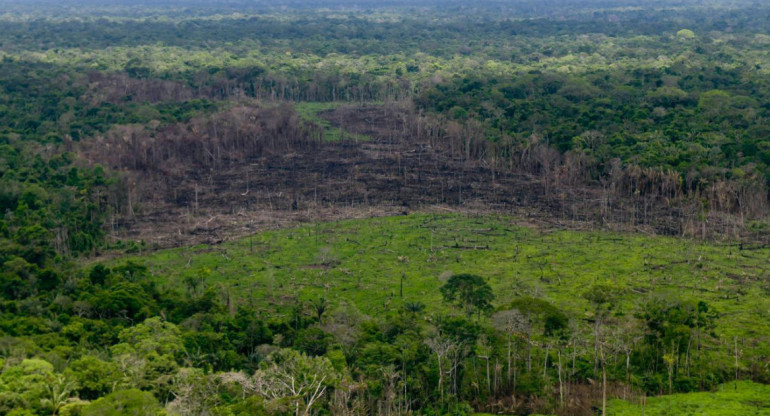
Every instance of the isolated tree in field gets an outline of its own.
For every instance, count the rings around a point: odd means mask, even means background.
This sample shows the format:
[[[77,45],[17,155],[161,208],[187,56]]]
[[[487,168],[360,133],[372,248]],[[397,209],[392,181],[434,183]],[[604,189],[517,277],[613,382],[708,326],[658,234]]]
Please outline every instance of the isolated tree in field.
[[[464,308],[466,313],[470,317],[475,313],[479,315],[488,312],[492,310],[492,302],[494,295],[490,286],[486,283],[482,277],[470,274],[459,274],[453,276],[442,286],[440,290],[446,302],[455,304],[459,307]]]

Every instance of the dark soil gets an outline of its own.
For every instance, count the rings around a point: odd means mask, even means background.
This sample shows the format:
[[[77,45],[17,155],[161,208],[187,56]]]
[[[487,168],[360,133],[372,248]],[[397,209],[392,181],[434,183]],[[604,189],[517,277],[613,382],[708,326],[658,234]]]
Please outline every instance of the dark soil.
[[[608,197],[600,186],[566,186],[545,183],[545,179],[522,173],[495,171],[476,162],[458,159],[410,138],[404,126],[404,115],[392,107],[342,107],[322,115],[332,123],[352,132],[369,135],[371,141],[328,142],[316,147],[284,153],[267,152],[242,162],[234,162],[211,169],[189,166],[163,172],[134,172],[140,202],[134,207],[134,216],[127,215],[115,223],[114,238],[145,241],[153,247],[165,247],[203,243],[216,243],[267,228],[283,227],[304,222],[405,214],[416,211],[451,211],[472,213],[510,213],[520,218],[522,222],[545,223],[561,227],[589,228],[598,226],[639,230],[651,233],[681,234],[678,210],[657,204],[643,216],[636,202],[629,199]],[[647,217],[656,219],[653,225],[644,221]]]

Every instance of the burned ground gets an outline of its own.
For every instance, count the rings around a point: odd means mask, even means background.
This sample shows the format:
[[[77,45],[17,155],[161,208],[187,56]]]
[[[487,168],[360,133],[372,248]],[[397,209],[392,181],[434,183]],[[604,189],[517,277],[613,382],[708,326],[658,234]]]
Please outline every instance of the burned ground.
[[[519,170],[493,168],[482,159],[466,159],[448,150],[435,146],[415,132],[409,111],[397,106],[347,106],[320,114],[334,125],[372,138],[366,141],[323,141],[316,130],[296,127],[296,116],[283,114],[281,123],[259,119],[291,111],[286,108],[258,113],[241,110],[243,125],[234,126],[233,117],[228,116],[222,124],[238,131],[229,142],[217,137],[225,152],[204,146],[191,157],[173,156],[151,163],[125,163],[136,158],[119,152],[138,153],[137,146],[115,148],[103,162],[126,172],[123,208],[113,222],[112,234],[115,238],[146,241],[155,248],[203,243],[214,243],[262,229],[279,227],[303,222],[402,214],[418,211],[461,211],[471,213],[513,213],[523,221],[544,222],[563,227],[580,228],[603,226],[666,234],[684,233],[684,209],[671,206],[662,198],[635,198],[619,196],[597,182],[578,184]],[[213,139],[200,131],[211,127],[205,123],[189,128],[174,127],[175,135],[167,140],[175,149],[194,148],[196,143]],[[88,158],[98,162],[105,157],[86,151]],[[280,145],[267,145],[268,136],[272,142],[277,137]],[[259,134],[254,134],[250,125],[260,125]],[[164,135],[162,131],[154,134],[156,140]],[[162,147],[158,154],[170,155]]]

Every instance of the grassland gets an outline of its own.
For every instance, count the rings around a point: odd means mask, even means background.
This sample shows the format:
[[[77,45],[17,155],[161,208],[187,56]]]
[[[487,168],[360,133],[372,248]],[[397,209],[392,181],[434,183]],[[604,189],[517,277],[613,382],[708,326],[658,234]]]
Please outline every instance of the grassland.
[[[620,312],[629,312],[650,296],[667,296],[705,300],[720,313],[717,332],[720,336],[761,336],[770,332],[770,285],[766,282],[770,265],[770,249],[745,247],[666,237],[596,231],[585,232],[540,229],[522,224],[510,217],[416,214],[405,216],[310,224],[296,228],[265,232],[239,240],[214,246],[199,246],[167,250],[130,259],[148,265],[159,284],[184,289],[185,278],[204,278],[207,286],[224,285],[262,310],[284,313],[299,300],[306,301],[324,297],[333,305],[347,304],[373,316],[407,302],[422,301],[431,313],[444,309],[438,288],[451,273],[472,272],[488,278],[496,296],[495,304],[500,305],[520,296],[535,296],[548,300],[577,318],[590,317],[590,306],[580,295],[594,282],[612,282],[626,289]]]
[[[645,405],[640,404],[634,404],[621,400],[613,400],[609,402],[607,412],[610,416],[636,416],[640,415],[653,416],[667,416],[671,415],[684,416],[723,416],[752,415],[757,416],[770,415],[770,386],[744,381],[721,385],[717,391],[669,395],[647,398]],[[473,416],[493,416],[490,414],[480,413]]]
[[[709,392],[678,394],[649,398],[643,411],[641,404],[632,404],[618,400],[611,401],[607,412],[614,416],[628,416],[635,415],[660,416],[667,415],[690,416],[770,415],[770,386],[744,381],[736,383],[728,383],[720,386],[716,392]]]
[[[353,133],[332,125],[330,121],[320,116],[319,113],[333,110],[344,104],[343,102],[300,102],[295,104],[296,110],[302,120],[306,122],[311,122],[323,127],[325,139],[329,141],[338,141],[343,139],[360,140],[366,141],[372,139],[365,135]]]

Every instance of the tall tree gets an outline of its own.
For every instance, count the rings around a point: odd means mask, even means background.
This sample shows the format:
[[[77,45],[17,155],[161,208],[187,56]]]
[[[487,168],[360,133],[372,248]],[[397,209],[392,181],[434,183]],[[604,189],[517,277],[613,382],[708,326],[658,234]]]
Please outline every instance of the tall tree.
[[[464,309],[469,318],[475,313],[478,316],[492,310],[492,302],[494,299],[494,295],[490,286],[482,277],[470,274],[453,275],[440,289],[445,301],[456,305]]]

